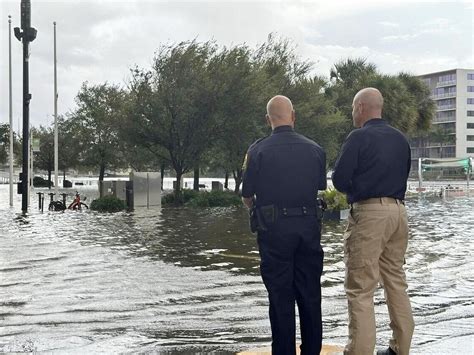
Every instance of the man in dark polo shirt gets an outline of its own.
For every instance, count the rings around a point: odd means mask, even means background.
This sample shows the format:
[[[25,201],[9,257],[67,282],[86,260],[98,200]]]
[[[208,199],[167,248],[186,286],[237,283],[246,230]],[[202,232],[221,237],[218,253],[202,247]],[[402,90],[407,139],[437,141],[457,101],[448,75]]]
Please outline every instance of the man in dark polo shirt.
[[[376,332],[373,298],[374,292],[379,281],[383,284],[390,320],[392,335],[388,349],[380,351],[376,354],[395,354],[408,355],[414,328],[414,324],[410,302],[406,292],[407,286],[403,265],[408,241],[408,230],[406,209],[403,202],[411,163],[410,146],[405,136],[382,119],[383,98],[380,92],[373,88],[365,88],[357,93],[353,101],[353,122],[356,129],[349,134],[339,155],[332,177],[333,183],[336,189],[347,194],[348,200],[352,207],[347,229],[344,235],[344,259],[346,266],[345,289],[348,300],[349,324],[349,339],[343,354],[360,355],[373,354],[376,338]]]
[[[315,355],[320,353],[322,340],[321,291],[320,279],[323,266],[323,251],[320,244],[321,230],[320,218],[317,214],[316,198],[318,190],[326,190],[326,168],[325,153],[319,145],[294,131],[295,114],[291,101],[285,96],[276,96],[268,102],[266,119],[273,129],[271,135],[254,143],[249,149],[244,162],[242,197],[244,204],[251,209],[255,198],[259,219],[258,242],[261,261],[261,274],[268,293],[270,305],[270,318],[272,333],[272,355],[291,355],[296,353],[295,340],[295,300],[298,305],[302,340],[301,355]]]

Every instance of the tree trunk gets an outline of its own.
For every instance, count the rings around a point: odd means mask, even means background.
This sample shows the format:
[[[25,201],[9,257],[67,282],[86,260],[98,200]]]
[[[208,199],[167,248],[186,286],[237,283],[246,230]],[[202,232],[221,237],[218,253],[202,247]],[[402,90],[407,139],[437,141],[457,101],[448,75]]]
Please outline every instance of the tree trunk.
[[[235,184],[234,193],[239,194],[240,190],[240,186],[242,181],[242,170],[238,170],[238,171],[233,172],[234,180],[235,180]]]
[[[161,191],[163,191],[163,187],[165,171],[165,165],[163,162],[160,166],[161,182]]]
[[[99,181],[99,197],[102,198],[103,196],[103,183],[105,172],[105,164],[101,164],[100,166]]]
[[[51,188],[51,184],[52,186],[51,181],[51,176],[52,172],[49,168],[48,170],[48,186],[50,190]]]
[[[225,172],[225,176],[224,189],[226,189],[227,191],[228,187],[229,173],[228,171],[227,171]]]
[[[199,166],[196,166],[194,169],[194,175],[193,190],[198,191],[199,191],[199,177],[200,171]]]
[[[181,181],[183,173],[181,172],[176,171],[176,181],[174,193],[175,197],[175,204],[180,205],[181,203],[182,205],[184,201],[183,200],[181,188]]]

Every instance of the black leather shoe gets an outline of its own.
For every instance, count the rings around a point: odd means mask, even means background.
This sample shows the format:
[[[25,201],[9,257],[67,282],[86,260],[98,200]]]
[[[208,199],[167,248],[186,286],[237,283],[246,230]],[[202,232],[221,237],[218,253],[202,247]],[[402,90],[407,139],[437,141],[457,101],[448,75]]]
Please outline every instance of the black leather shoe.
[[[379,350],[377,351],[377,355],[396,355],[398,354],[389,347],[387,349],[383,350]]]

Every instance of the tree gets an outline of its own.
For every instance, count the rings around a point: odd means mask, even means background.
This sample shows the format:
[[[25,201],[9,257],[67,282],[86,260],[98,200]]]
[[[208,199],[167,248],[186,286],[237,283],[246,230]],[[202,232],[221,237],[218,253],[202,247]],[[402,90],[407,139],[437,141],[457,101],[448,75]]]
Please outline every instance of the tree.
[[[51,189],[51,174],[54,169],[54,132],[53,128],[49,127],[40,126],[39,128],[32,128],[31,132],[34,138],[40,140],[39,152],[34,153],[34,166],[35,168],[47,171],[48,175],[48,185]]]
[[[75,142],[80,153],[79,157],[81,164],[99,169],[99,186],[101,186],[107,168],[116,168],[124,166],[123,154],[119,149],[118,124],[120,116],[124,114],[124,106],[125,94],[123,90],[117,86],[108,84],[90,85],[84,82],[76,98],[78,108],[70,115],[69,119],[71,120],[69,129],[76,134],[78,138]]]
[[[10,129],[8,124],[0,124],[0,164],[6,164],[9,152],[9,144],[10,140],[9,137],[9,133]]]
[[[436,113],[436,104],[430,97],[430,88],[420,79],[407,73],[400,73],[397,78],[402,82],[413,97],[415,106],[417,111],[416,131],[426,131],[430,129],[432,120]]]
[[[132,71],[131,94],[133,105],[132,113],[129,118],[136,129],[136,133],[141,139],[144,145],[156,154],[158,158],[169,160],[176,174],[177,181],[175,191],[178,196],[181,190],[181,179],[184,173],[189,172],[201,159],[206,150],[211,146],[218,132],[218,126],[213,119],[216,106],[216,94],[212,87],[211,76],[208,66],[209,61],[216,48],[210,41],[202,44],[192,41],[162,47],[158,52],[150,71],[136,69]],[[157,148],[162,147],[164,151]]]
[[[246,45],[240,45],[232,48],[225,48],[213,58],[210,64],[210,69],[213,73],[213,80],[217,94],[217,108],[215,114],[219,130],[219,135],[210,155],[213,166],[222,168],[227,174],[232,173],[235,183],[234,192],[239,193],[242,177],[242,164],[246,151],[251,143],[263,135],[264,109],[262,96],[264,83],[259,81],[258,70],[253,62],[251,50]]]
[[[63,179],[66,179],[66,174],[69,169],[79,166],[79,160],[81,153],[82,139],[81,135],[76,132],[75,123],[72,117],[68,116],[58,116],[58,169],[63,172]]]
[[[436,126],[432,127],[427,136],[430,142],[439,144],[439,156],[440,158],[444,158],[443,149],[445,144],[454,144],[455,142],[455,136],[454,132],[443,129],[441,125],[434,125]]]
[[[365,59],[348,59],[335,64],[331,72],[332,85],[327,88],[326,94],[333,100],[335,105],[348,120],[352,119],[352,102],[355,94],[365,87],[374,87],[380,90],[384,98],[383,118],[406,134],[412,134],[420,130],[428,130],[435,111],[434,104],[430,98],[430,93],[426,85],[417,78],[405,73],[397,75],[383,75],[378,72],[375,65],[367,63]]]

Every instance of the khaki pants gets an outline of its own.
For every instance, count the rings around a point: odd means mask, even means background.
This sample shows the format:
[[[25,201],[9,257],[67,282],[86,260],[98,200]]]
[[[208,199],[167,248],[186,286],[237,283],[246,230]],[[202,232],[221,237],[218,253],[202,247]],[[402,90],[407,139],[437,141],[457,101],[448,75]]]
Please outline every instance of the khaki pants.
[[[378,281],[383,285],[391,323],[392,335],[389,346],[398,354],[407,355],[409,352],[414,326],[410,302],[406,292],[407,286],[405,275],[403,268],[408,239],[408,231],[406,210],[404,205],[391,198],[379,198],[367,200],[354,204],[349,217],[349,223],[344,236],[344,259],[346,266],[345,289],[348,300],[349,326],[349,340],[343,354],[360,355],[373,355],[376,339],[376,330],[373,297]]]

